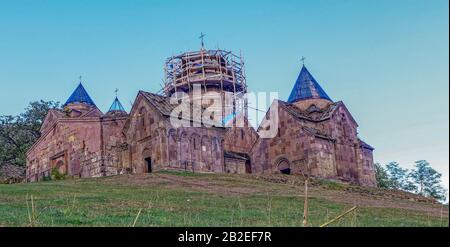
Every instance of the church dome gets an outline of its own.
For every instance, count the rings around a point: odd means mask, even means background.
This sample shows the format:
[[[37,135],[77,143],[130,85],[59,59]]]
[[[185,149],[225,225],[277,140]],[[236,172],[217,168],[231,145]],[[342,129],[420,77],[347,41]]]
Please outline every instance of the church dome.
[[[118,98],[119,97],[116,97],[108,111],[108,112],[115,111],[119,111],[126,112],[124,108]]]
[[[331,98],[330,98],[315,79],[310,73],[305,66],[303,66],[299,75],[295,83],[288,100],[289,103],[294,103],[301,100],[316,99],[321,99],[326,100],[332,102]]]
[[[83,103],[92,106],[96,107],[95,103],[93,101],[83,86],[81,82],[68,99],[64,105],[65,106],[69,105],[70,104],[76,104]]]
[[[116,96],[115,100],[114,100],[109,109],[106,115],[112,115],[116,116],[121,115],[126,115],[127,113],[117,96]]]

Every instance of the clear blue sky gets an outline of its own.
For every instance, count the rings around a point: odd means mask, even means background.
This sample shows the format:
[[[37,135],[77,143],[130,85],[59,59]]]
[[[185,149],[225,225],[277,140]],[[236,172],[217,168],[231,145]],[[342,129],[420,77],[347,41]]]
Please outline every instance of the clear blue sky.
[[[62,0],[0,0],[0,114],[18,114],[31,101],[39,99],[65,101],[76,86],[79,75],[83,75],[85,87],[99,107],[105,112],[112,102],[115,88],[120,88],[119,96],[127,110],[139,90],[157,91],[163,77],[163,63],[166,57],[182,51],[199,49],[199,32],[206,33],[206,46],[210,48],[222,48],[244,53],[249,86],[252,91],[279,91],[281,98],[286,100],[301,67],[300,56],[307,57],[306,65],[333,100],[343,100],[359,123],[361,137],[375,147],[375,160],[383,163],[394,160],[409,168],[415,160],[426,159],[444,175],[448,187],[449,161],[449,17],[447,0],[415,1],[389,0],[267,1],[169,1],[130,0],[126,1]]]

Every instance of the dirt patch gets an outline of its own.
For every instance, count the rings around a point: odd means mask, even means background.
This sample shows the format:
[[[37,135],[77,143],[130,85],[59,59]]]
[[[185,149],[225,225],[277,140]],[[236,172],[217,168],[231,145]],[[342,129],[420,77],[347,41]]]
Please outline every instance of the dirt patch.
[[[127,175],[105,178],[102,182],[115,184],[123,186],[159,186],[184,190],[204,192],[224,196],[236,196],[264,194],[273,194],[287,196],[303,196],[304,190],[304,178],[300,176],[272,175],[230,175],[216,174],[192,176],[185,176],[177,174],[163,173],[155,173],[153,174]],[[431,199],[405,192],[377,188],[356,186],[351,184],[328,180],[312,179],[311,182],[309,192],[310,197],[315,198],[324,199],[336,202],[366,207],[395,208],[425,212],[431,215],[440,217],[442,215],[448,217],[448,207],[442,207],[442,205]]]
[[[234,186],[226,181],[220,180],[200,179],[197,177],[186,177],[169,175],[163,174],[158,175],[159,178],[167,180],[171,182],[169,185],[171,187],[175,187],[179,188],[181,184],[181,188],[191,191],[192,190],[201,191],[218,194],[226,196],[233,196],[238,195],[258,193],[259,192],[257,189],[250,187]]]
[[[232,186],[229,181],[223,180],[222,179],[216,180],[206,176],[182,176],[159,173],[152,174],[127,175],[112,177],[104,180],[105,183],[118,185],[131,186],[161,186],[169,188],[180,189],[188,191],[196,191],[213,193],[232,196],[240,194],[247,194],[258,193],[258,190],[251,188],[240,186]]]

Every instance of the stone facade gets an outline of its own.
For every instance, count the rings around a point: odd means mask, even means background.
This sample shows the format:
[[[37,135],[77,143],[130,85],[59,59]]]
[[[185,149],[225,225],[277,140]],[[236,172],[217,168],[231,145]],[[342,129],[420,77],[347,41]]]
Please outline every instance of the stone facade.
[[[278,173],[297,174],[328,178],[338,179],[372,186],[376,185],[373,166],[372,148],[358,139],[356,130],[357,125],[342,102],[330,103],[321,110],[315,110],[314,114],[320,117],[315,120],[312,115],[293,104],[279,101],[278,106],[279,127],[277,137],[269,139],[259,139],[251,151],[252,168],[259,173]],[[310,104],[315,106],[313,100]]]
[[[129,148],[128,162],[124,162],[132,165],[131,170],[136,173],[140,173],[149,172],[162,169],[179,169],[196,172],[204,172],[209,171],[222,172],[223,162],[223,148],[222,137],[225,130],[222,128],[197,128],[193,127],[177,128],[172,128],[169,118],[171,108],[167,98],[157,95],[144,92],[140,92],[137,97],[124,130]],[[169,108],[163,110],[157,108],[154,104],[164,105]]]
[[[257,131],[249,125],[245,117],[239,116],[245,127],[228,127],[224,126],[206,127],[200,122],[194,127],[174,127],[171,122],[175,105],[171,104],[169,97],[142,91],[138,93],[130,113],[114,110],[104,114],[90,101],[66,103],[64,110],[50,110],[41,129],[42,136],[27,153],[27,181],[39,181],[56,169],[61,173],[77,177],[96,177],[127,173],[148,173],[165,169],[181,170],[194,172],[235,173],[239,174],[252,173],[281,173],[338,179],[369,186],[376,186],[372,154],[373,148],[358,138],[357,124],[343,102],[334,102],[327,96],[307,70],[303,68],[288,102],[277,100],[278,116],[278,128],[276,137],[266,139],[260,137]],[[83,101],[87,94],[83,92],[83,96],[77,101]],[[192,124],[196,120],[188,119]]]
[[[124,141],[124,137],[122,133],[123,126],[128,117],[124,112],[119,113],[109,112],[105,115],[94,105],[83,103],[67,104],[63,110],[50,110],[45,119],[41,129],[41,136],[35,144],[31,147],[27,153],[27,157],[26,180],[31,182],[38,181],[51,176],[53,171],[56,170],[61,174],[76,177],[97,177],[118,174],[120,165],[117,159],[113,158],[117,156],[117,150]]]
[[[358,138],[358,125],[342,101],[333,102],[305,67],[303,67],[287,102],[279,100],[271,107],[278,107],[278,131],[276,137],[268,139],[259,139],[251,152],[252,169],[259,173],[274,173],[297,174],[326,178],[338,179],[368,186],[376,186],[375,174],[372,153],[374,149]],[[266,116],[265,121],[269,121],[270,116]],[[261,126],[265,126],[264,121]]]

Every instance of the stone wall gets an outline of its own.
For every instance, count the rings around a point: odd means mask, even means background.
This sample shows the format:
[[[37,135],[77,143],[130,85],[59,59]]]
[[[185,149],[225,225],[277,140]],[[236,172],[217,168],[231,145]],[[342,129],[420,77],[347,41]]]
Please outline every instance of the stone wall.
[[[224,162],[224,169],[225,173],[238,174],[245,174],[246,172],[246,162],[245,160],[232,158],[225,157]]]
[[[58,168],[58,170],[66,172],[70,176],[76,176],[87,177],[100,176],[101,144],[100,138],[101,125],[98,118],[87,118],[89,119],[77,120],[70,119],[62,120],[58,120],[54,126],[48,129],[38,141],[30,150],[27,155],[27,181],[39,181],[44,176],[49,176],[53,168]]]
[[[255,145],[252,149],[251,158],[252,168],[255,172],[264,173],[279,173],[283,170],[290,169],[290,174],[304,174],[309,160],[310,151],[314,143],[314,138],[310,136],[302,129],[302,125],[288,113],[280,107],[278,112],[279,120],[279,126],[276,137],[268,139],[258,139]]]
[[[274,138],[266,139],[259,138],[255,130],[247,125],[243,127],[221,128],[187,127],[174,128],[167,116],[163,115],[155,102],[151,102],[140,93],[137,98],[129,116],[101,115],[100,111],[89,111],[87,115],[54,119],[55,115],[46,119],[43,135],[27,154],[27,181],[37,181],[50,174],[53,168],[70,176],[79,177],[95,177],[129,173],[145,173],[165,169],[185,170],[194,172],[239,173],[285,173],[301,175],[308,175],[325,178],[335,178],[371,186],[376,185],[373,164],[372,150],[361,146],[357,131],[357,124],[343,104],[337,107],[329,118],[322,121],[308,120],[295,116],[279,105],[277,134]],[[325,108],[327,102],[310,101]],[[307,101],[301,103],[301,107],[308,109]],[[225,151],[234,155],[225,156]]]
[[[131,165],[134,173],[144,173],[149,172],[148,164],[151,163],[152,171],[163,169],[175,169],[192,171],[197,172],[223,172],[223,137],[226,131],[222,128],[203,128],[187,127],[173,128],[168,118],[164,116],[142,96],[138,96],[125,128],[127,143],[129,144]]]
[[[345,107],[342,105],[337,108],[329,120],[325,124],[325,128],[329,130],[329,133],[336,141],[334,149],[335,149],[336,168],[337,176],[339,179],[357,183],[359,180],[359,169],[360,164],[358,155],[359,143],[357,135],[357,125],[350,114]]]
[[[296,118],[280,107],[278,112],[279,122],[278,133],[276,137],[271,139],[258,139],[251,150],[251,156],[252,170],[257,173],[276,173],[307,174],[317,177],[339,179],[370,186],[376,185],[374,173],[372,151],[368,149],[361,148],[359,142],[357,135],[357,125],[345,107],[339,107],[329,119],[321,122],[314,122]],[[305,104],[301,106],[308,109],[308,105]]]
[[[251,149],[255,143],[258,138],[256,131],[251,127],[231,127],[226,129],[226,133],[224,137],[224,146],[225,150],[234,152],[239,153],[249,153]]]
[[[377,186],[377,183],[375,175],[375,170],[373,162],[373,150],[368,149],[364,148],[360,148],[359,151],[361,166],[362,167],[359,178],[359,182],[362,184],[370,186]]]
[[[311,150],[309,153],[309,169],[310,175],[319,177],[328,178],[337,178],[334,143],[333,141],[317,137],[314,137],[313,142],[311,146]]]
[[[106,176],[113,175],[130,172],[129,166],[127,166],[126,158],[124,159],[128,146],[126,143],[126,137],[122,131],[127,120],[128,116],[126,114],[119,116],[105,116],[102,120],[102,136],[103,144],[102,142],[103,151],[103,163],[101,171]]]
[[[84,117],[74,119],[69,117],[57,119],[46,129],[42,136],[29,151],[27,154],[27,181],[38,181],[51,174],[53,168],[55,168],[62,174],[75,177],[97,177],[116,174],[121,165],[121,161],[113,158],[117,155],[116,147],[124,143],[124,137],[121,131],[126,118],[109,118],[104,121],[101,117]]]

